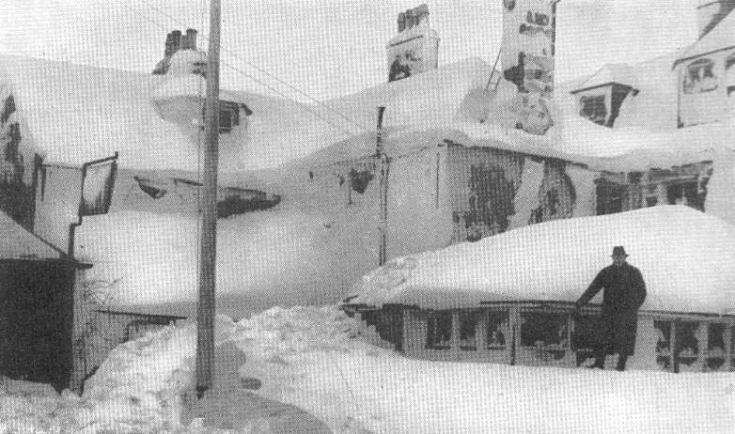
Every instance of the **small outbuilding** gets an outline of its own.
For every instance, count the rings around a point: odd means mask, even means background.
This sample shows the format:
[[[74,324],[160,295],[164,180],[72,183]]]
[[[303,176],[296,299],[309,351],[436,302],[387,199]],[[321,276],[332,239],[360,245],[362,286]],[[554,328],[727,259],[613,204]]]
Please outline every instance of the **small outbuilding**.
[[[684,206],[663,205],[624,213],[548,222],[513,230],[472,243],[457,244],[442,250],[394,259],[364,277],[343,304],[345,311],[357,313],[397,350],[411,357],[433,360],[490,362],[526,365],[573,367],[591,364],[593,349],[598,341],[599,295],[577,320],[572,317],[573,305],[600,269],[609,264],[612,245],[623,245],[630,254],[629,262],[641,270],[647,285],[648,296],[639,313],[636,349],[628,364],[630,368],[678,372],[735,370],[735,227],[719,219]]]
[[[62,252],[22,227],[7,215],[0,213],[0,374],[7,377],[51,384],[58,390],[69,387],[74,367],[73,343],[74,335],[75,307],[74,297],[78,270],[91,266],[70,259]]]

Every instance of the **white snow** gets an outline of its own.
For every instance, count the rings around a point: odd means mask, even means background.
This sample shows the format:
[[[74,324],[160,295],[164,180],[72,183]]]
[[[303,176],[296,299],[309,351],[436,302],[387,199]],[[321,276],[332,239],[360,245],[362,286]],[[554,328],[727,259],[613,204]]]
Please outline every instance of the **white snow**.
[[[732,31],[735,26],[735,15],[731,12],[715,27],[703,37],[689,47],[680,55],[680,59],[687,59],[699,56],[726,48],[735,48],[735,32]]]
[[[316,210],[287,208],[283,211],[280,207],[275,211],[255,212],[218,220],[217,292],[221,311],[237,317],[275,305],[320,304],[340,300],[348,288],[377,262],[377,238],[375,226],[357,206],[337,213]],[[175,303],[182,309],[175,312],[186,316],[194,314],[198,281],[198,253],[199,235],[196,215],[167,214],[128,211],[86,218],[77,233],[77,256],[94,264],[84,278],[110,283],[111,306],[138,309],[155,305],[158,313],[172,313],[172,307],[163,305]]]
[[[509,229],[519,228],[527,225],[531,217],[533,210],[538,207],[538,192],[543,180],[544,174],[544,164],[541,162],[536,162],[527,158],[525,161],[519,189],[514,198],[514,206],[515,214],[510,218]]]
[[[256,394],[303,408],[322,420],[336,433],[484,433],[488,432],[609,433],[691,432],[730,433],[735,422],[734,374],[675,374],[639,371],[619,372],[412,360],[369,343],[375,341],[375,332],[333,307],[299,307],[286,310],[275,308],[234,324],[223,317],[218,317],[217,342],[234,342],[246,355],[246,363],[239,368],[240,377],[257,377],[263,384]],[[193,384],[194,326],[188,324],[179,328],[169,328],[118,347],[91,380],[81,400],[69,395],[28,398],[20,394],[1,394],[0,421],[8,426],[67,426],[79,433],[84,426],[90,432],[161,432],[185,428],[176,423],[182,407],[179,395]]]
[[[35,235],[21,226],[6,214],[0,210],[0,239],[3,241],[0,244],[0,258],[5,259],[34,259],[38,260],[47,259],[61,259],[62,253],[47,244]]]
[[[352,292],[358,296],[349,303],[380,306],[385,303],[397,303],[435,309],[478,306],[484,301],[537,300],[575,302],[599,270],[610,263],[609,256],[613,246],[624,245],[629,255],[629,262],[640,269],[647,284],[648,296],[641,309],[652,310],[722,314],[735,312],[735,228],[719,219],[683,206],[661,206],[624,213],[549,222],[511,231],[473,243],[458,244],[442,250],[395,259],[365,276]]]

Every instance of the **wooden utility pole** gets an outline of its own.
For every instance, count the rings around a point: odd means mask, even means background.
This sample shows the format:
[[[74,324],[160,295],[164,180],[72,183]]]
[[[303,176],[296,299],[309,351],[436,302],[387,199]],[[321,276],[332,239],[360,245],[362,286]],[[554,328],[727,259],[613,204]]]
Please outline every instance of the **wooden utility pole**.
[[[220,21],[221,8],[219,0],[210,0],[210,27],[206,83],[205,122],[205,140],[202,209],[202,223],[200,245],[200,275],[197,320],[196,381],[196,391],[199,398],[211,387],[214,374],[214,325],[215,303],[216,265],[217,184],[219,123],[219,67]]]
[[[384,105],[377,108],[377,124],[376,147],[376,157],[378,161],[379,181],[379,221],[378,225],[379,235],[379,252],[378,265],[381,266],[385,264],[387,260],[387,200],[388,186],[389,162],[383,147],[383,117],[385,110]]]

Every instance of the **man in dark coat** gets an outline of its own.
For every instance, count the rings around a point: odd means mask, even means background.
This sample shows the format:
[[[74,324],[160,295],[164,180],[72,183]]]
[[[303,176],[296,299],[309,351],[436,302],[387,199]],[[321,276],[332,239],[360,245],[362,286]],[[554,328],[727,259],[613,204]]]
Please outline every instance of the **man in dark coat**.
[[[623,371],[628,357],[634,353],[637,323],[637,314],[646,297],[646,287],[640,271],[626,262],[627,254],[622,246],[615,246],[612,251],[613,264],[602,269],[595,278],[588,288],[576,303],[576,314],[580,313],[581,307],[591,300],[604,287],[601,311],[601,320],[600,341],[595,355],[596,359],[594,366],[604,370],[605,355],[619,353],[617,370]]]

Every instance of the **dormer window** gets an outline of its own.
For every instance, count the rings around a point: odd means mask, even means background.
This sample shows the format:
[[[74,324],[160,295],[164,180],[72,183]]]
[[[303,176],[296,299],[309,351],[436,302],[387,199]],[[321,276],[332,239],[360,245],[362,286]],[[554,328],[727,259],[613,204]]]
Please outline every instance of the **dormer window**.
[[[206,78],[207,67],[207,63],[203,61],[197,61],[192,63],[192,73],[198,75],[203,76],[201,77]]]
[[[240,125],[240,108],[244,110],[246,116],[250,116],[252,112],[247,106],[247,105],[230,101],[219,100],[219,105],[220,109],[219,114],[219,130],[220,134],[225,133],[229,133],[236,127]],[[202,119],[206,118],[203,114]],[[200,128],[204,129],[203,124]],[[204,112],[204,106],[202,110]]]
[[[580,116],[584,117],[597,124],[604,126],[608,115],[605,98],[605,95],[596,95],[594,96],[583,96],[580,98],[579,111]]]
[[[709,59],[700,59],[691,63],[687,68],[683,84],[683,92],[686,94],[694,94],[708,92],[717,89],[718,85],[717,79],[714,73],[714,62]]]
[[[219,133],[227,133],[231,132],[233,128],[239,125],[239,104],[227,101],[220,101],[219,126]]]

